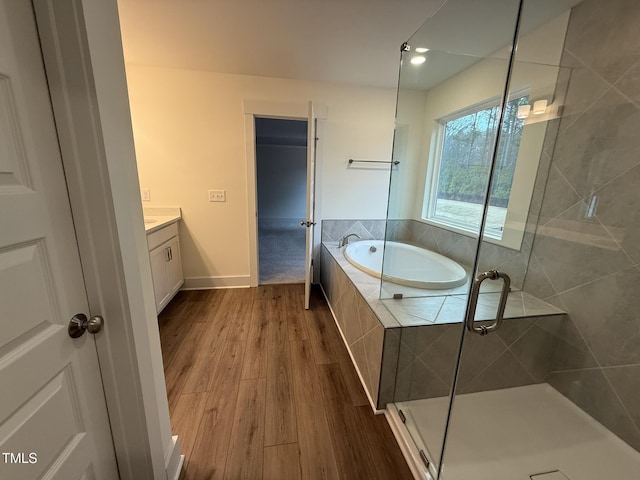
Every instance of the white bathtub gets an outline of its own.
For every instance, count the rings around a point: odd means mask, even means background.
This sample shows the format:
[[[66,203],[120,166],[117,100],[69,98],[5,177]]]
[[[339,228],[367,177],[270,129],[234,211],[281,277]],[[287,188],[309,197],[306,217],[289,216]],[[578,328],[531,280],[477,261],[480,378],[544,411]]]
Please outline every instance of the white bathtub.
[[[385,242],[380,240],[367,240],[351,243],[344,249],[344,256],[349,262],[361,270],[380,279],[382,277],[383,252],[385,256],[385,266],[384,279],[397,284],[427,289],[448,289],[457,287],[465,283],[468,277],[464,268],[452,260],[437,253],[416,246],[395,242],[387,242],[385,252]]]

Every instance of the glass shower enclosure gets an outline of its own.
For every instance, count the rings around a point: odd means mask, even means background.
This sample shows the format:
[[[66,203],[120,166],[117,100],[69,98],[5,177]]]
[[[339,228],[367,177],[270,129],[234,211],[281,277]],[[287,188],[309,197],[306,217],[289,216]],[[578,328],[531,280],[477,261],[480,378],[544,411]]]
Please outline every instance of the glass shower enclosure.
[[[391,174],[380,299],[400,324],[394,401],[387,409],[401,421],[408,448],[425,477],[449,480],[486,480],[639,479],[640,475],[640,297],[631,291],[640,279],[640,201],[635,193],[640,177],[640,61],[636,31],[640,25],[640,6],[628,1],[562,0],[449,0],[402,46],[393,155],[400,164]]]

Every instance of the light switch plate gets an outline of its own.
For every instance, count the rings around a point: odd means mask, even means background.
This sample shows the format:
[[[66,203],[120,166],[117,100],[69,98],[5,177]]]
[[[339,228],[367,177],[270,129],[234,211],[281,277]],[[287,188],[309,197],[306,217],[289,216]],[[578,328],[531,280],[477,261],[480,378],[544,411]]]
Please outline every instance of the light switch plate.
[[[226,191],[224,190],[210,190],[208,191],[209,197],[209,201],[212,202],[226,202]]]
[[[146,188],[142,188],[144,189],[141,189],[141,193],[142,201],[150,201],[150,189]]]

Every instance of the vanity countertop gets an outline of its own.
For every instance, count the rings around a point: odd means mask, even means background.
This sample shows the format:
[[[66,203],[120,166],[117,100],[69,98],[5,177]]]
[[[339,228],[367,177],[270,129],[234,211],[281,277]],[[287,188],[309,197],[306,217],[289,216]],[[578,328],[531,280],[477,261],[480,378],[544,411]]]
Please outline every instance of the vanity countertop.
[[[178,221],[181,219],[181,210],[177,207],[166,208],[156,207],[143,208],[144,215],[145,229],[147,235]]]
[[[181,219],[181,215],[170,215],[172,216],[164,215],[163,216],[157,215],[145,215],[144,219],[145,221],[145,230],[147,234],[149,234],[169,225],[178,221]]]

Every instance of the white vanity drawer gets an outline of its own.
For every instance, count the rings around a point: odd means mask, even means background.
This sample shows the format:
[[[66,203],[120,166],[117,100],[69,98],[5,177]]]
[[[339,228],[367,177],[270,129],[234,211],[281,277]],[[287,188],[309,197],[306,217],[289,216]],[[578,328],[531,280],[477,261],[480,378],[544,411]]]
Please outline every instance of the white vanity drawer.
[[[164,227],[157,231],[147,235],[148,248],[151,250],[162,244],[168,240],[178,235],[178,226],[177,222]]]

